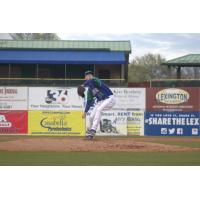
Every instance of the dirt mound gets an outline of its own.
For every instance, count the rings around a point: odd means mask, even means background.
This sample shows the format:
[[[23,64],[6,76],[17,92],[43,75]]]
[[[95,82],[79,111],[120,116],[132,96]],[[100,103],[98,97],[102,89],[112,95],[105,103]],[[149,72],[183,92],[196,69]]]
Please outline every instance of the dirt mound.
[[[0,150],[13,151],[52,151],[81,152],[106,152],[110,151],[115,152],[119,151],[120,152],[169,152],[196,151],[200,151],[200,148],[183,147],[174,145],[169,145],[159,144],[147,141],[139,141],[134,138],[96,138],[92,141],[85,140],[84,138],[71,138],[67,137],[57,138],[40,138],[23,138],[15,139],[11,141],[0,141]]]

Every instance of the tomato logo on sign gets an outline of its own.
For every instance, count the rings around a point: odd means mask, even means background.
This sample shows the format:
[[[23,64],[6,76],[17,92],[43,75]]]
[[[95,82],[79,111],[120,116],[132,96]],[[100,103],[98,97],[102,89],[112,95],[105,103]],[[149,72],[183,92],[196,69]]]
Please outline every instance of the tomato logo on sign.
[[[66,90],[47,90],[47,95],[45,99],[45,102],[49,104],[65,104],[67,103],[67,99],[68,91]]]

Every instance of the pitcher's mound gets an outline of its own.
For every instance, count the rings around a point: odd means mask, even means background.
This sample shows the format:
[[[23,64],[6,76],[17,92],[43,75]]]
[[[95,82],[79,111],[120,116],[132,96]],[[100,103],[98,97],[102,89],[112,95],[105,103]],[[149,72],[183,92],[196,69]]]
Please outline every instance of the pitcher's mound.
[[[110,151],[115,152],[119,151],[120,152],[124,151],[129,152],[170,152],[191,151],[195,151],[193,150],[199,151],[199,148],[184,147],[173,145],[169,145],[159,144],[151,142],[139,141],[133,138],[96,138],[92,141],[88,141],[83,138],[71,138],[67,137],[57,138],[48,138],[40,137],[42,138],[36,137],[38,138],[27,138],[21,139],[21,138],[11,141],[0,142],[0,150],[15,151],[56,151],[77,152],[75,151],[82,152],[106,152]]]

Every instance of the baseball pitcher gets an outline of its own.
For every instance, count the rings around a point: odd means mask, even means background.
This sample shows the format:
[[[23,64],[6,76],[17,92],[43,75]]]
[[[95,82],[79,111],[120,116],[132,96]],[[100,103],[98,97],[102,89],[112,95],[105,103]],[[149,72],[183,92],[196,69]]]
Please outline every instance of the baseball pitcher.
[[[85,119],[86,115],[90,108],[94,103],[95,99],[97,101],[89,117],[89,128],[86,134],[86,138],[90,140],[92,140],[100,123],[101,115],[103,110],[108,110],[112,108],[115,104],[115,98],[111,90],[110,89],[104,82],[97,78],[92,75],[94,74],[90,71],[86,71],[85,74],[85,79],[86,81],[82,85],[78,87],[78,95],[84,98],[85,96],[84,91],[85,93],[85,87],[88,87],[86,103],[84,112],[82,116]]]

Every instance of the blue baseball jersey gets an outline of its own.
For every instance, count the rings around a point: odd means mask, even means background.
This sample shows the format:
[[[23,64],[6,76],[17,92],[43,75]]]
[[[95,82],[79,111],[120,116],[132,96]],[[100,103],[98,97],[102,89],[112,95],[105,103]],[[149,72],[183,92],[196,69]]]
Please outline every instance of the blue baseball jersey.
[[[95,99],[98,101],[96,102],[101,101],[106,99],[110,96],[113,95],[112,91],[110,89],[104,82],[99,79],[95,77],[90,80],[84,82],[84,87],[88,87],[87,97],[85,109],[86,114],[90,108],[93,104]]]

